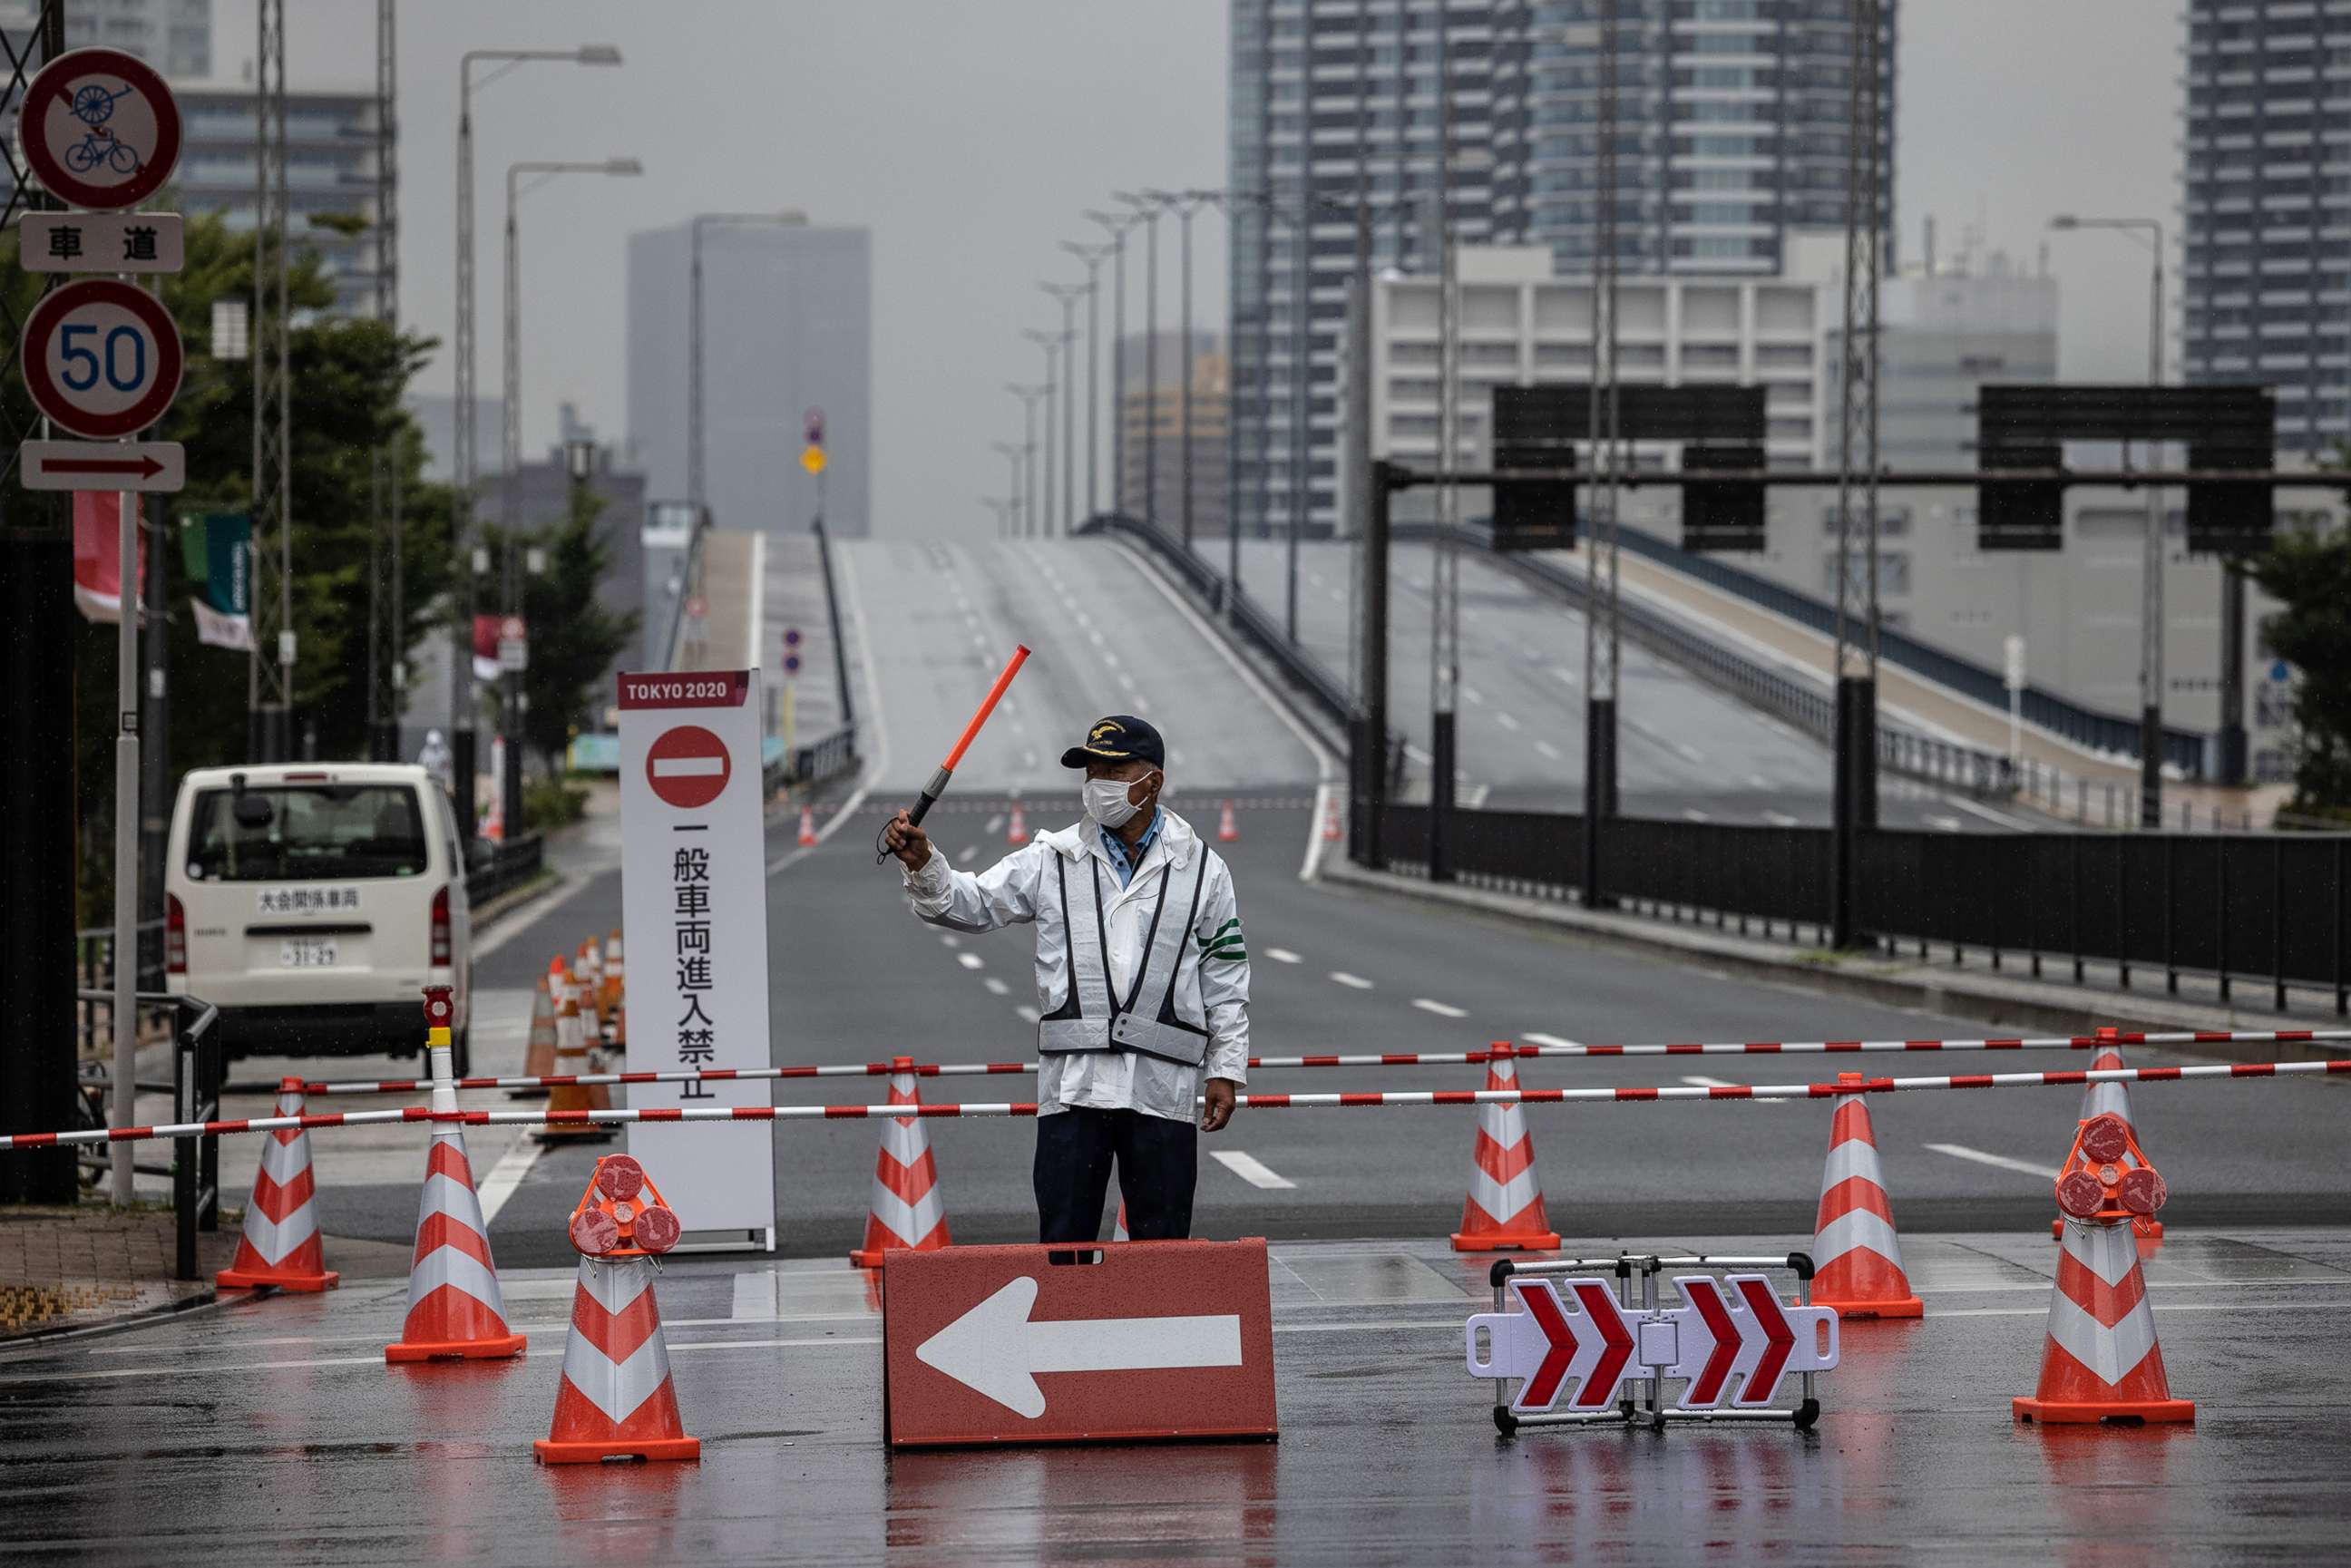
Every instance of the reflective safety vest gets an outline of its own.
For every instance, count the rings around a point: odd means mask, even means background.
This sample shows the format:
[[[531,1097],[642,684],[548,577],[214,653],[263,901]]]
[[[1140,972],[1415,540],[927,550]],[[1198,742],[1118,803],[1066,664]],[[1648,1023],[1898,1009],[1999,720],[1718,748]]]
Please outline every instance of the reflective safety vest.
[[[1195,857],[1191,885],[1170,901],[1176,879],[1173,866],[1164,870],[1145,942],[1145,952],[1122,999],[1112,995],[1105,953],[1108,945],[1100,861],[1086,856],[1092,919],[1083,919],[1086,890],[1081,890],[1079,905],[1071,905],[1067,856],[1053,854],[1053,883],[1068,941],[1062,1004],[1039,1019],[1039,1051],[1046,1055],[1125,1050],[1197,1068],[1204,1061],[1210,1038],[1204,1015],[1185,1016],[1177,1001],[1178,969],[1194,944],[1186,939],[1196,920],[1210,857],[1203,845]]]

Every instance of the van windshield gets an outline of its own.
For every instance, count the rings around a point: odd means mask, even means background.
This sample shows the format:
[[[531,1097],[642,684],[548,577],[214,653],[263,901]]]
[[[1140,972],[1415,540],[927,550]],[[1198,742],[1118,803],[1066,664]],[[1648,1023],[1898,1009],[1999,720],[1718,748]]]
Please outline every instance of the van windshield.
[[[245,790],[242,813],[231,789],[204,789],[195,798],[189,836],[190,878],[235,882],[413,877],[427,870],[427,842],[421,808],[413,787],[406,784],[345,785],[323,784],[253,786]]]

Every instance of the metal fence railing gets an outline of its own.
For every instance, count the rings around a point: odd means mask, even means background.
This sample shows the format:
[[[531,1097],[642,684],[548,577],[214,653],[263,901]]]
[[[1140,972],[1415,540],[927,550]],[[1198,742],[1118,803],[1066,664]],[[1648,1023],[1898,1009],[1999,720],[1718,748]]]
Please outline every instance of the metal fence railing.
[[[135,999],[142,1021],[158,1020],[170,1030],[173,1071],[170,1081],[133,1079],[134,1093],[169,1093],[172,1120],[184,1124],[218,1120],[226,1068],[216,1009],[198,998],[142,990]],[[171,1177],[175,1221],[175,1278],[186,1281],[199,1278],[195,1234],[218,1228],[220,1208],[218,1138],[193,1136],[173,1140],[172,1164],[133,1164],[135,1174]],[[78,1063],[75,1104],[76,1126],[93,1129],[109,1126],[108,1111],[113,1080],[103,1061],[86,1059]],[[113,1148],[102,1144],[83,1146],[77,1151],[78,1176],[83,1188],[97,1187],[110,1169]],[[84,1009],[111,1005],[111,990],[80,990]]]
[[[2331,992],[2338,1014],[2351,998],[2351,834],[2039,832],[1983,835],[1875,828],[1856,835],[1856,925],[1885,946],[1949,947],[1955,964],[1970,949],[2021,957],[2039,975],[2046,958],[2070,963],[2077,980],[2086,962],[2113,965],[2126,988],[2135,970],[2161,971],[2170,990],[2184,974],[2214,977],[2224,1002],[2237,981],[2265,983],[2282,1011],[2291,988]],[[1603,824],[1603,885],[1613,904],[1675,918],[1712,916],[1717,925],[1825,944],[1831,918],[1831,830],[1615,817]],[[1583,821],[1580,814],[1455,810],[1448,821],[1448,855],[1458,882],[1544,898],[1580,894],[1585,883]],[[1390,805],[1383,819],[1382,847],[1392,867],[1426,868],[1429,809]]]
[[[466,888],[469,903],[479,904],[519,885],[536,876],[543,867],[543,840],[539,834],[528,833],[503,842],[476,839],[468,856]]]

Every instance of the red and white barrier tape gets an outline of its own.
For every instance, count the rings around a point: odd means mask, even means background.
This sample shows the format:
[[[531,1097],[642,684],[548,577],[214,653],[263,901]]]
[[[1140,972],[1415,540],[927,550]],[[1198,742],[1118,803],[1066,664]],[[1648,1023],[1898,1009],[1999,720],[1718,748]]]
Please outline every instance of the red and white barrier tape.
[[[1251,1070],[1453,1065],[1473,1065],[1516,1057],[1629,1057],[1698,1055],[1823,1054],[2095,1049],[2098,1047],[2351,1042],[2351,1030],[2119,1032],[2102,1035],[1940,1040],[1877,1040],[1618,1044],[1512,1044],[1499,1041],[1491,1051],[1251,1057]],[[906,1070],[887,1062],[783,1066],[761,1069],[672,1070],[599,1073],[469,1077],[455,1081],[459,1089],[510,1089],[580,1085],[885,1076],[908,1070],[919,1077],[987,1076],[1034,1073],[1037,1062],[920,1064]],[[308,1082],[304,1092],[312,1095],[422,1092],[432,1087],[427,1078]]]
[[[1739,1085],[1250,1094],[1237,1097],[1240,1108],[1300,1109],[1837,1098],[1853,1094],[1937,1090],[2074,1086],[2095,1082],[2151,1082],[2313,1075],[2351,1075],[2351,1058],[2321,1061],[1959,1075],[1901,1079],[1856,1077],[1849,1082]],[[1034,1116],[1035,1103],[970,1103],[915,1105],[865,1104],[668,1108],[588,1111],[473,1110],[436,1113],[416,1106],[387,1111],[256,1118],[113,1129],[92,1129],[0,1136],[0,1150],[407,1122],[484,1125],[726,1121],[865,1120],[895,1117],[954,1118]]]

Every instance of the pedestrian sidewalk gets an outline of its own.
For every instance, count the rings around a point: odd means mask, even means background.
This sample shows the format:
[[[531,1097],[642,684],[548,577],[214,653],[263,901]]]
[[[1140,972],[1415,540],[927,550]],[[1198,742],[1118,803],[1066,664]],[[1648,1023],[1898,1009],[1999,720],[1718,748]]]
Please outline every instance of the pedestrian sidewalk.
[[[0,1207],[0,1340],[104,1325],[208,1302],[215,1297],[211,1277],[231,1260],[238,1233],[232,1226],[197,1236],[198,1280],[175,1281],[175,1219],[169,1207],[120,1209],[99,1204]]]

